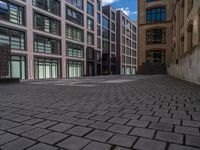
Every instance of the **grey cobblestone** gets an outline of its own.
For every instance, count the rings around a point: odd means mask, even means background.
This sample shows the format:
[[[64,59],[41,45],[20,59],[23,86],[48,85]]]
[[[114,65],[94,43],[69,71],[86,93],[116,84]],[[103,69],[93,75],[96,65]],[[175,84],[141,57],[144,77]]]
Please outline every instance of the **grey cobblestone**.
[[[200,150],[200,130],[200,86],[179,80],[166,76],[116,76],[89,77],[74,79],[23,81],[19,84],[0,85],[0,149],[5,149],[18,150],[27,149],[32,150],[36,149],[43,150],[62,150],[66,149],[71,150],[95,150],[129,150],[134,149],[157,150]]]

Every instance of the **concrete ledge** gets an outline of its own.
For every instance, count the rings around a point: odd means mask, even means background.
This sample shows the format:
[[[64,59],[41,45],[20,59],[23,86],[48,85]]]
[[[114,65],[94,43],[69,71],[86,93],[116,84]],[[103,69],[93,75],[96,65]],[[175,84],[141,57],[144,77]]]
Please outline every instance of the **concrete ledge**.
[[[4,84],[15,83],[20,83],[20,78],[0,78],[0,84]]]

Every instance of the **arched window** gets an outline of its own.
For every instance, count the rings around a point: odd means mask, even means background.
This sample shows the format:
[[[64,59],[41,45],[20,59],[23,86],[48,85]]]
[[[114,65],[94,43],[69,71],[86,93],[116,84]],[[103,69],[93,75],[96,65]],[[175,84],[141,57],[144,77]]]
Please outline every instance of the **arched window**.
[[[161,22],[166,21],[166,8],[164,7],[155,7],[157,8],[152,8],[147,10],[146,13],[146,22],[148,23],[157,22]]]
[[[192,9],[193,5],[193,0],[187,0],[187,14],[189,14],[191,9]]]
[[[191,21],[188,26],[187,31],[187,49],[188,51],[192,49],[193,45],[193,22]]]
[[[166,30],[164,29],[152,29],[154,30],[147,31],[146,34],[146,44],[161,44],[165,43],[166,39]]]

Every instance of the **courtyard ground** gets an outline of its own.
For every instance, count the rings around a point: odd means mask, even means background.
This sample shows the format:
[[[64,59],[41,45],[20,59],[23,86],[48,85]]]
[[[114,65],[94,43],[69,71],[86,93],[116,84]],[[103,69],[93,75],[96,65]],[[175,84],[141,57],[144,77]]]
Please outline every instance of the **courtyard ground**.
[[[90,77],[75,79],[25,81],[20,84],[16,84],[0,85],[0,149],[5,150],[20,150],[24,149],[33,150],[80,150],[126,150],[133,149],[156,150],[200,150],[200,86],[163,75],[164,76],[112,76]]]

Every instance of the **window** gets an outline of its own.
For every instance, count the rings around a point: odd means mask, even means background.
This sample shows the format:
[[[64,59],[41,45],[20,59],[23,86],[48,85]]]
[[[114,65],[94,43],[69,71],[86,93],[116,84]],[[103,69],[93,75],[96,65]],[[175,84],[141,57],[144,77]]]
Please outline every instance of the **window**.
[[[125,17],[122,17],[122,25],[125,25]]]
[[[68,62],[67,60],[67,67],[68,77],[70,78],[75,77],[79,77],[83,76],[83,62],[79,61],[73,61],[69,60]]]
[[[89,47],[87,47],[87,59],[90,60],[94,60],[94,49]]]
[[[34,58],[35,74],[35,79],[43,79],[56,78],[60,78],[61,73],[60,66],[60,60],[58,59],[54,59],[40,58],[36,58],[38,57]]]
[[[101,16],[98,12],[97,14],[97,20],[98,24],[101,24]]]
[[[132,40],[136,41],[136,36],[133,32],[132,35]]]
[[[111,37],[112,42],[115,42],[115,34],[113,33],[112,32]]]
[[[104,53],[108,53],[110,50],[110,42],[108,41],[103,40],[102,47],[103,47],[103,51]]]
[[[94,35],[93,34],[88,32],[87,35],[87,44],[92,45],[94,45]]]
[[[126,31],[126,35],[130,38],[131,38],[131,31],[127,30]]]
[[[87,4],[87,13],[92,16],[94,16],[94,6],[92,4],[88,3]]]
[[[33,5],[35,5],[37,7],[45,10],[56,15],[60,16],[60,0],[33,0]]]
[[[136,58],[132,58],[132,64],[135,65],[136,65]]]
[[[136,51],[134,50],[132,50],[132,56],[136,57]]]
[[[115,53],[116,50],[115,45],[116,44],[111,44],[111,51]]]
[[[10,29],[2,27],[0,27],[0,43],[5,44],[9,44],[12,50],[13,49],[25,50],[25,33],[20,31]]]
[[[146,11],[146,21],[147,23],[160,22],[166,21],[166,8],[164,7],[158,7],[156,8],[150,9]]]
[[[110,39],[109,30],[103,29],[102,34],[103,39],[105,39],[109,40]]]
[[[126,57],[126,64],[131,64],[131,58],[130,57]]]
[[[96,61],[100,61],[101,59],[101,53],[97,51],[95,52],[96,54]]]
[[[122,44],[125,44],[125,38],[126,37],[122,36]]]
[[[68,7],[66,7],[66,19],[78,25],[84,26],[83,25],[83,15],[80,13]]]
[[[146,61],[152,63],[156,63],[165,64],[165,51],[153,50],[149,51],[147,51],[146,54]]]
[[[156,29],[148,31],[146,33],[146,43],[149,44],[161,44],[165,43],[166,39],[166,30],[164,29]]]
[[[1,0],[0,1],[0,19],[8,21],[12,23],[18,24],[21,25],[25,25],[25,15],[24,8],[15,4],[13,4],[7,1]]]
[[[66,38],[77,41],[83,42],[83,30],[73,27],[69,25],[66,25]]]
[[[58,40],[53,39],[44,37],[37,35],[35,35],[34,38],[34,51],[37,52],[52,54],[59,54],[57,55],[61,54],[61,42]]]
[[[136,26],[134,24],[132,27],[132,30],[135,34],[136,32]]]
[[[132,48],[136,49],[136,42],[132,42]]]
[[[101,27],[99,26],[97,26],[97,35],[100,36],[101,36]]]
[[[122,26],[122,34],[125,34],[125,27]]]
[[[126,24],[127,29],[131,30],[131,24],[127,19],[127,26]]]
[[[184,16],[185,14],[184,15],[185,11],[184,9],[185,9],[184,5],[185,6],[184,2],[186,1],[184,0],[183,0],[181,4],[181,7],[180,20],[182,26],[184,23]]]
[[[108,19],[105,17],[103,17],[102,20],[102,24],[103,28],[109,29],[110,25],[109,24],[109,19]]]
[[[116,13],[112,12],[112,20],[115,21],[115,14]]]
[[[187,0],[187,14],[189,14],[193,6],[193,0]]]
[[[56,20],[45,16],[35,12],[34,15],[34,27],[35,29],[50,33],[57,35],[60,35],[60,22]]]
[[[88,30],[92,30],[93,32],[94,28],[94,20],[88,17],[87,20],[87,28]]]
[[[83,0],[64,0],[67,2],[80,9],[83,10]]]
[[[126,55],[132,56],[131,55],[131,49],[130,48],[126,48]]]
[[[112,23],[112,31],[115,31],[115,23]]]
[[[147,4],[149,2],[153,2],[158,0],[146,0]]]
[[[69,43],[67,43],[66,46],[67,52],[67,56],[72,57],[83,58],[84,56],[84,50],[83,46],[75,44]]]
[[[122,53],[125,54],[125,46],[122,46]]]
[[[193,46],[193,23],[190,23],[187,30],[187,45],[188,51],[192,50]]]
[[[126,45],[130,47],[131,47],[131,40],[127,39],[126,40]]]
[[[97,10],[100,11],[101,11],[101,1],[99,0],[97,0]]]
[[[97,38],[97,48],[100,49],[101,49],[101,39],[99,38]]]
[[[26,60],[24,56],[11,56],[11,58],[9,64],[9,74],[10,74],[9,76],[13,78],[17,78],[24,79],[26,78]]]

